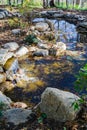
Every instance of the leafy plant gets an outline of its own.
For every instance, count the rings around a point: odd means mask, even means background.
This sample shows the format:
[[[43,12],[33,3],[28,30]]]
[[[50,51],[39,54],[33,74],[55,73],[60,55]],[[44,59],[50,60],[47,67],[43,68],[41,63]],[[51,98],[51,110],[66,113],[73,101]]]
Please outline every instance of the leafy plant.
[[[37,38],[34,34],[29,34],[31,35],[27,35],[25,38],[25,42],[28,44],[32,44],[33,43],[37,44],[38,43],[38,39]]]
[[[79,98],[81,99],[75,101],[75,102],[72,103],[72,105],[75,111],[80,109],[80,105],[84,103],[84,102],[83,98]]]
[[[38,123],[41,124],[43,123],[43,120],[47,118],[47,115],[44,113],[42,113],[40,117],[38,119]]]
[[[80,69],[79,73],[76,77],[77,79],[75,83],[75,87],[76,91],[80,92],[78,93],[86,92],[87,90],[87,64],[82,68]]]
[[[86,94],[84,94],[87,90],[87,64],[82,68],[81,68],[78,75],[76,75],[77,80],[75,81],[75,85],[74,86],[77,92],[81,94],[80,99],[76,101],[73,103],[72,104],[73,108],[74,106],[74,110],[78,110],[80,107],[80,105],[85,103]]]

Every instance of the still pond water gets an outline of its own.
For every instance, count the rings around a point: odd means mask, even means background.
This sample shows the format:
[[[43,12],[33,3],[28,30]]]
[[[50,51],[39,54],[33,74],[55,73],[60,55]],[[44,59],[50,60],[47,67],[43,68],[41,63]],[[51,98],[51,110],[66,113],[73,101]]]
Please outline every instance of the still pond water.
[[[74,24],[66,22],[65,20],[54,20],[52,19],[53,24],[54,22],[55,34],[55,38],[57,34],[58,36],[57,41],[61,41],[65,43],[66,43],[67,48],[67,52],[69,50],[73,52],[78,52],[78,55],[74,56],[65,55],[60,58],[49,57],[45,58],[39,57],[41,58],[35,58],[33,59],[27,58],[24,60],[20,61],[20,66],[24,68],[29,76],[32,77],[38,77],[39,79],[38,81],[33,83],[27,84],[27,86],[23,88],[17,87],[9,94],[12,99],[18,101],[16,100],[30,102],[37,104],[40,100],[41,94],[45,89],[47,87],[51,87],[58,88],[64,90],[70,91],[75,93],[74,87],[75,75],[79,73],[78,72],[81,66],[83,66],[87,61],[87,57],[86,50],[87,52],[86,43],[87,41],[84,41],[87,39],[87,35],[80,34],[76,31],[76,27]],[[46,19],[41,18],[37,18],[32,22],[36,22],[43,21]],[[83,55],[79,54],[79,52],[83,52]]]

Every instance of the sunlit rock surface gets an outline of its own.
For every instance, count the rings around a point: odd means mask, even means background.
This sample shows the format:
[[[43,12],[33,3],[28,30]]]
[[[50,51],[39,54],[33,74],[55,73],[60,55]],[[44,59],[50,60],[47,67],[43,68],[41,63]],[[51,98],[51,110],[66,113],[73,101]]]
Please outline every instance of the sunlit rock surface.
[[[3,65],[7,62],[7,60],[14,56],[14,53],[12,52],[8,52],[8,49],[0,49],[0,64]]]
[[[41,111],[47,115],[47,117],[55,120],[63,122],[68,120],[69,121],[75,119],[76,116],[79,111],[80,110],[76,110],[75,112],[74,108],[75,107],[71,104],[80,99],[79,97],[72,93],[65,91],[60,90],[55,88],[49,88],[51,87],[47,88],[46,89],[43,93],[41,97],[41,101],[40,106]]]
[[[25,46],[20,47],[19,49],[15,54],[16,57],[20,57],[27,54],[29,51]]]
[[[36,23],[35,29],[41,32],[43,32],[47,30],[49,26],[48,24],[43,22],[38,22],[40,23]]]

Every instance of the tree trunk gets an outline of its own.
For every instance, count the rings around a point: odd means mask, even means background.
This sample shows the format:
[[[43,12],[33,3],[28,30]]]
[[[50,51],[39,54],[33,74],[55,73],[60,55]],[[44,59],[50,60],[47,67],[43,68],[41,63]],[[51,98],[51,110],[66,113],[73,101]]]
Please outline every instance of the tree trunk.
[[[11,5],[11,0],[8,0],[8,5]]]
[[[43,8],[46,8],[47,6],[46,0],[43,0]]]

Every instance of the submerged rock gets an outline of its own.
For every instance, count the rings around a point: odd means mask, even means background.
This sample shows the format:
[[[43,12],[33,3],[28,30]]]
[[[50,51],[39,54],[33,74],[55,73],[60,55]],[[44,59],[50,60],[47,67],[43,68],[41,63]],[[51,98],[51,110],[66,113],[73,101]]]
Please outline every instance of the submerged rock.
[[[6,74],[4,73],[0,73],[0,83],[2,83],[6,81]]]
[[[14,108],[7,110],[4,112],[3,113],[3,119],[5,119],[5,121],[7,124],[11,124],[12,123],[14,125],[19,125],[23,123],[26,123],[29,119],[30,116],[32,112],[32,110],[25,109],[19,108]]]
[[[40,106],[41,112],[45,113],[47,116],[49,118],[59,121],[63,122],[68,120],[69,121],[73,120],[73,118],[74,120],[76,116],[79,111],[80,110],[76,110],[75,112],[73,105],[72,104],[76,101],[80,99],[79,97],[72,93],[64,91],[54,88],[47,88],[44,92],[41,97],[41,101]]]
[[[49,26],[48,24],[43,22],[38,22],[40,23],[36,23],[35,29],[41,32],[43,32],[47,30]]]

